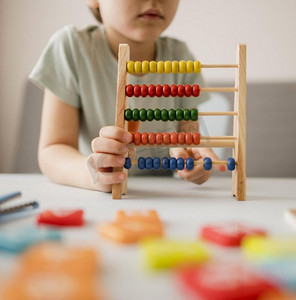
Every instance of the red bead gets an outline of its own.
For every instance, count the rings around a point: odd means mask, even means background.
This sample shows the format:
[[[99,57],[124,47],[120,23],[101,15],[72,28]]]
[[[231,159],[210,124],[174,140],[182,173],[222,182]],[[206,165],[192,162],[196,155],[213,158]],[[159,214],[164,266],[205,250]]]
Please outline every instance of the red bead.
[[[163,142],[163,134],[161,133],[157,133],[156,136],[156,143],[157,145],[161,145]]]
[[[139,97],[141,94],[141,89],[140,85],[135,85],[134,88],[134,95],[135,97]]]
[[[164,133],[163,136],[163,140],[164,144],[168,145],[169,143],[170,145],[170,134],[168,133]]]
[[[178,144],[182,144],[180,145],[184,144],[185,140],[185,134],[183,132],[179,132],[181,133],[178,133]]]
[[[185,88],[184,85],[179,85],[178,88],[178,96],[180,97],[184,97],[185,92]]]
[[[178,94],[178,86],[175,84],[174,84],[170,87],[171,95],[172,97],[176,97]]]
[[[168,84],[164,84],[163,87],[163,96],[165,97],[169,97],[170,95],[170,86]]]
[[[192,94],[194,97],[198,97],[200,94],[200,88],[198,84],[194,84],[192,87]]]
[[[156,137],[155,133],[152,132],[148,134],[148,142],[150,145],[154,145],[155,143]]]
[[[146,86],[145,84],[141,86],[141,96],[143,97],[147,97],[148,93],[148,89],[147,84]]]
[[[190,84],[186,84],[185,87],[185,95],[186,97],[190,97],[192,94],[192,88]]]
[[[135,94],[134,93],[133,85],[130,84],[126,86],[126,96],[131,97]]]
[[[192,145],[192,133],[188,132],[185,134],[185,141],[186,145]]]
[[[162,97],[163,93],[163,90],[161,85],[159,84],[157,84],[156,87],[156,96],[158,97]]]
[[[150,97],[155,97],[156,92],[156,88],[155,85],[151,84],[150,84],[148,88],[148,93]]]
[[[172,145],[174,145],[178,144],[178,134],[175,132],[174,132],[170,134],[170,141]]]
[[[141,142],[144,146],[145,145],[148,143],[148,134],[145,132],[141,134]]]
[[[192,136],[193,140],[193,144],[195,145],[198,145],[200,142],[200,134],[196,132],[194,133],[193,134],[193,138]]]
[[[137,133],[134,133],[134,139],[133,140],[135,145],[140,145],[141,141],[141,134],[139,132],[135,132]]]

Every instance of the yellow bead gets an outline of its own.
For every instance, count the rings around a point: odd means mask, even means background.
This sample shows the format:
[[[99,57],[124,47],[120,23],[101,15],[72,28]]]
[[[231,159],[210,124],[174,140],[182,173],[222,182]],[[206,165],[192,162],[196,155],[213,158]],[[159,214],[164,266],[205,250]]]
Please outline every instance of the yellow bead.
[[[157,65],[156,61],[150,61],[149,64],[149,71],[152,73],[156,73],[157,71]]]
[[[186,71],[186,62],[183,60],[182,59],[179,63],[179,72],[181,73],[185,73]]]
[[[171,73],[172,71],[172,65],[171,61],[165,61],[164,67],[165,71],[165,73]]]
[[[186,66],[187,70],[188,73],[192,73],[194,68],[194,64],[193,61],[187,61],[187,62]]]
[[[199,61],[194,61],[194,72],[196,73],[200,73],[201,69],[201,65]]]
[[[179,68],[179,62],[177,61],[173,61],[172,64],[172,73],[176,74],[177,72],[178,74]]]
[[[135,73],[140,74],[138,73],[142,73],[142,63],[139,61],[135,61],[134,66]]]
[[[161,74],[162,72],[163,74],[164,68],[164,62],[162,61],[158,61],[157,64],[157,72]]]
[[[147,73],[149,72],[149,62],[146,60],[142,62],[142,73],[146,74]]]
[[[135,73],[134,72],[134,61],[128,61],[127,66],[127,72],[131,74]]]

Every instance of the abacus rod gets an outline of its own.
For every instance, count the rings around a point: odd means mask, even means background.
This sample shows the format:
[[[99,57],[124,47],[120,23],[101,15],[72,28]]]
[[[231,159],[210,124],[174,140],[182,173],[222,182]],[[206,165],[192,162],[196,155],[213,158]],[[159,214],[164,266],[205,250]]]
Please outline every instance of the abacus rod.
[[[201,64],[201,68],[238,68],[238,64]]]
[[[235,111],[231,111],[219,112],[200,112],[199,110],[198,115],[201,116],[233,116],[239,114]]]
[[[206,140],[235,140],[238,139],[234,136],[202,136],[201,139]]]
[[[200,88],[200,92],[237,92],[238,90],[238,88],[234,87],[203,87],[205,88]]]
[[[217,160],[217,161],[212,160],[212,165],[227,165],[228,163],[228,161],[221,160]],[[195,165],[204,165],[204,161],[202,160],[200,160],[196,161],[195,159],[194,164]],[[134,160],[132,161],[131,162],[132,165],[137,165],[138,163],[138,161]],[[185,161],[186,163],[186,159],[184,159]]]

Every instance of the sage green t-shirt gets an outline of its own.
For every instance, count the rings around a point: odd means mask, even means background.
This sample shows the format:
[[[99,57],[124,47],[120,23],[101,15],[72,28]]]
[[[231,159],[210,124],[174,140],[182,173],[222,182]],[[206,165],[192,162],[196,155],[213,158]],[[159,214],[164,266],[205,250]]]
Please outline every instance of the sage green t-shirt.
[[[91,152],[91,141],[96,137],[103,126],[114,125],[115,121],[117,70],[117,61],[109,47],[103,25],[86,27],[86,29],[79,30],[73,26],[67,26],[55,33],[50,40],[29,77],[34,83],[43,89],[47,88],[63,101],[72,106],[77,107],[80,111],[80,127],[79,148],[82,153],[88,156]],[[129,104],[130,108],[168,108],[191,108],[208,99],[208,94],[201,93],[198,98],[152,98],[148,97],[130,98]],[[142,76],[129,75],[129,83],[134,84],[196,84],[204,86],[201,74],[188,73],[168,74],[149,73]],[[194,60],[185,43],[173,38],[161,37],[156,41],[156,61]],[[179,131],[177,122],[146,121],[141,123],[139,132],[168,132]],[[168,148],[151,149],[147,148],[139,148],[136,156],[155,156],[162,157],[168,155]]]

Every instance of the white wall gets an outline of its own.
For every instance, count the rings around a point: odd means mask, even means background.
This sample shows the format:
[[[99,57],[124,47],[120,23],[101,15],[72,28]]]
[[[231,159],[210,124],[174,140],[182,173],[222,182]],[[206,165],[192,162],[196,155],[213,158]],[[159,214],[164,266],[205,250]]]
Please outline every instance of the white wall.
[[[295,17],[296,5],[296,0],[212,0],[208,1],[194,0],[181,0],[179,10],[176,19],[166,33],[181,38],[187,42],[195,55],[204,63],[234,63],[236,44],[242,42],[248,44],[248,82],[296,82],[296,76],[296,21]],[[27,77],[51,34],[64,25],[70,23],[82,27],[95,21],[89,13],[82,0],[0,0],[0,172],[12,172],[16,155],[21,155],[21,149],[16,149],[17,141],[24,102],[24,93],[27,82]],[[204,75],[208,81],[230,81],[233,77],[233,73],[229,71],[222,73],[207,71]]]

